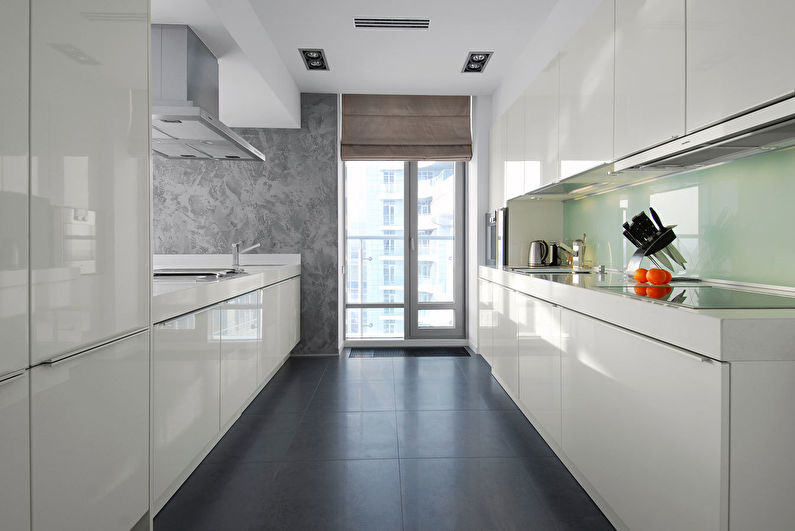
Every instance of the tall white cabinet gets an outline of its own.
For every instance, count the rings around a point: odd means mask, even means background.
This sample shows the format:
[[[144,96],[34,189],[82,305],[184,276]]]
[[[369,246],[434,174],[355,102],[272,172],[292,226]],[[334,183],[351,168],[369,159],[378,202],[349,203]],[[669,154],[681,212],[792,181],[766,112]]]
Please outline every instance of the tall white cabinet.
[[[88,530],[127,531],[146,515],[149,507],[149,333],[145,331],[135,335],[66,359],[52,365],[40,365],[31,369],[32,516],[33,530],[83,531]]]
[[[0,519],[0,528],[23,531],[30,528],[30,452],[29,371],[22,371],[12,376],[7,376],[0,381],[0,457]]]
[[[795,17],[795,3],[789,0],[767,0],[763,2],[751,2],[744,0],[687,0],[687,131],[690,132],[785,95],[791,95],[795,90],[795,71],[792,67],[792,51],[795,46],[795,34],[792,30],[792,21]]]
[[[614,158],[618,159],[633,153],[682,135],[685,131],[685,0],[615,0],[615,141]]]
[[[492,356],[491,363],[493,372],[508,393],[513,397],[518,396],[518,371],[517,326],[515,315],[517,293],[513,290],[493,283],[492,287],[493,315]]]
[[[31,358],[33,364],[82,349],[147,327],[150,275],[149,220],[149,147],[148,69],[149,1],[137,0],[99,2],[95,0],[31,0],[31,77],[30,148],[33,163],[31,170]]]
[[[541,186],[556,182],[560,175],[558,149],[559,91],[559,65],[557,57],[536,79],[521,97],[524,102],[524,147],[523,151],[524,171],[524,188],[521,193],[529,192]]]
[[[28,285],[28,78],[28,0],[4,0],[0,20],[0,68],[0,108],[2,115],[0,122],[0,336],[3,344],[0,354],[0,380],[5,375],[28,366],[28,303],[27,299]]]

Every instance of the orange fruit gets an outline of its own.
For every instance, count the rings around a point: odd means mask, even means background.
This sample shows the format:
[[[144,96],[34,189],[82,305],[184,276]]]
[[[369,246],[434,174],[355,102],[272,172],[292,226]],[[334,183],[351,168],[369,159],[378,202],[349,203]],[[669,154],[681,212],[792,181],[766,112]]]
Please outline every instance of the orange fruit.
[[[668,295],[672,292],[673,288],[669,286],[649,286],[646,291],[648,297],[656,299],[660,299]]]
[[[634,289],[635,293],[640,296],[646,296],[647,294],[647,288],[649,287],[643,284],[635,284]]]
[[[657,285],[666,284],[673,276],[667,271],[660,269],[652,268],[654,269],[649,269],[646,275],[646,280],[651,283]]]
[[[647,282],[647,270],[643,268],[638,268],[634,273],[634,279],[638,282]]]

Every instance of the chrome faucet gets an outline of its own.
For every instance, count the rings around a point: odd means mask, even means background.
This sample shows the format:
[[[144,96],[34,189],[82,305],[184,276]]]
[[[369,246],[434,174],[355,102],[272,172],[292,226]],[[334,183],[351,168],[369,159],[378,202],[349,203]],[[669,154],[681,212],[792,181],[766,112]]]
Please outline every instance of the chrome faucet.
[[[240,247],[244,242],[240,241],[232,244],[233,254],[232,252],[233,263],[232,268],[236,274],[244,271],[240,266],[240,255],[248,252],[254,249],[259,248],[261,244],[257,243],[251,246],[241,250]]]
[[[584,263],[585,241],[586,235],[584,234],[582,239],[576,239],[572,241],[571,247],[561,241],[552,243],[569,255],[571,260],[571,264],[573,268],[578,268],[583,267]]]

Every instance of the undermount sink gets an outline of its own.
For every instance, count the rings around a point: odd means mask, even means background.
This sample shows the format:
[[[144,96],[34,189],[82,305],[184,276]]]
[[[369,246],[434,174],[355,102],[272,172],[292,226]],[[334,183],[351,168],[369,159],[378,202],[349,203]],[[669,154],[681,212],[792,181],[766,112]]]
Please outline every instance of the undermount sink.
[[[512,269],[515,272],[530,274],[589,274],[593,271],[586,269],[579,269],[555,267],[551,267],[545,268],[541,267],[535,268],[530,268],[516,267]]]

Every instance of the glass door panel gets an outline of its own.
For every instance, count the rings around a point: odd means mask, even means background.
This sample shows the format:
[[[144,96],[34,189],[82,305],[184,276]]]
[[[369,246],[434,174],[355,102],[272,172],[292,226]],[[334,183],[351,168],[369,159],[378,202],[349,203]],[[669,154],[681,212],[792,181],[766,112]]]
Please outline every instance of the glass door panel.
[[[405,265],[405,177],[407,164],[403,162],[385,161],[380,162],[358,161],[345,163],[345,243],[346,247],[345,272],[346,338],[351,339],[380,338],[404,338]]]

